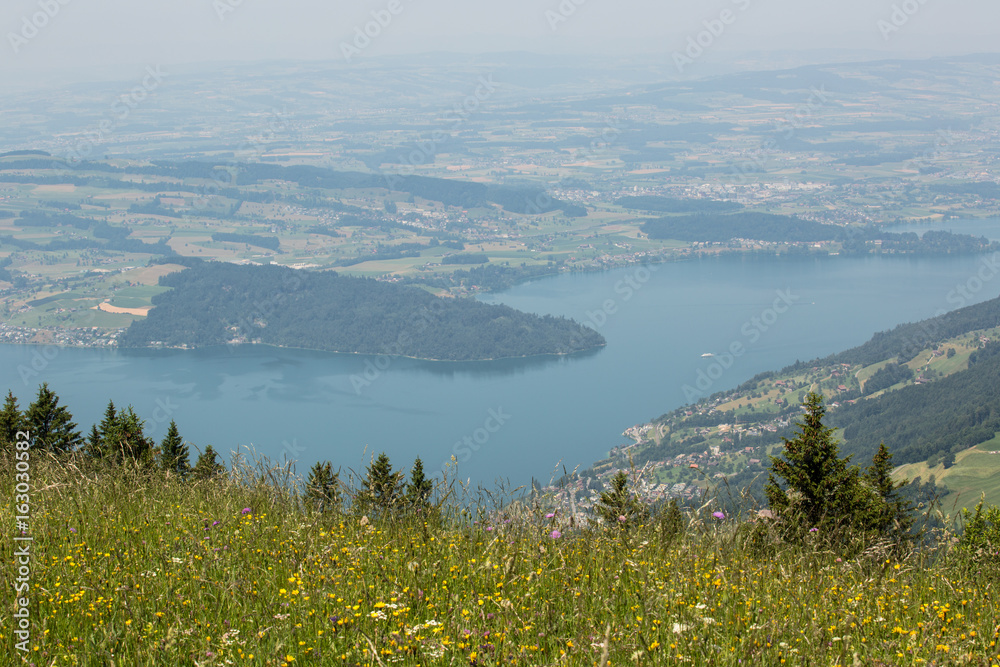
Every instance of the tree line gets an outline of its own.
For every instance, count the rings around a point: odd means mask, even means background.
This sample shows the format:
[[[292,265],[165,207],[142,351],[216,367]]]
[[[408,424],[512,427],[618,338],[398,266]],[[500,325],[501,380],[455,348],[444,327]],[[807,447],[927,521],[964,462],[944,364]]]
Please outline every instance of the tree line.
[[[93,425],[87,437],[81,435],[71,413],[47,383],[42,383],[34,400],[24,410],[20,409],[16,397],[9,391],[0,414],[0,451],[9,451],[14,447],[18,432],[28,432],[30,436],[30,450],[45,451],[58,456],[78,454],[96,462],[122,465],[127,462],[149,468],[156,468],[176,474],[182,478],[209,479],[220,474],[224,468],[211,444],[199,455],[195,463],[191,466],[189,447],[180,436],[176,423],[172,420],[162,441],[157,445],[145,432],[145,422],[134,411],[132,405],[120,410],[110,400],[101,422]]]
[[[146,434],[146,422],[137,415],[131,405],[121,409],[109,400],[101,422],[93,424],[87,436],[81,434],[71,413],[47,383],[42,383],[33,401],[23,411],[10,390],[0,412],[0,454],[13,452],[20,431],[30,433],[29,451],[46,452],[58,457],[79,457],[112,468],[130,464],[151,471],[160,471],[186,481],[213,480],[225,474],[227,469],[212,446],[208,445],[191,464],[191,445],[181,437],[177,423],[172,419],[163,438],[158,444]],[[388,456],[382,452],[368,467],[359,489],[349,488],[329,461],[320,461],[313,465],[302,490],[306,503],[320,511],[343,509],[348,493],[355,509],[373,514],[416,509],[429,509],[434,483],[425,474],[422,461],[418,456],[411,468],[408,481],[402,471],[394,470]]]

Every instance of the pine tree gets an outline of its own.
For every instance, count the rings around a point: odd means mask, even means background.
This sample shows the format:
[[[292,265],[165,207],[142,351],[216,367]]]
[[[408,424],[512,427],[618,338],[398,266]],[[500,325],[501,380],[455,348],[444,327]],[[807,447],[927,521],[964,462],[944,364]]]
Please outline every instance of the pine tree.
[[[610,490],[602,492],[598,502],[595,506],[595,511],[607,526],[617,526],[623,528],[633,528],[645,522],[649,516],[648,507],[639,500],[628,488],[628,474],[620,469],[611,480]]]
[[[40,386],[35,402],[30,404],[24,415],[24,425],[31,434],[33,448],[44,449],[54,453],[64,453],[69,452],[82,443],[82,439],[72,419],[72,415],[65,406],[60,406],[58,396],[48,388],[47,382]]]
[[[411,472],[410,479],[406,487],[405,493],[407,501],[412,507],[421,508],[427,506],[434,487],[433,483],[430,479],[426,478],[423,468],[422,460],[418,457],[415,461]]]
[[[332,463],[328,461],[315,463],[310,472],[306,487],[306,499],[322,512],[340,507],[341,501],[339,483],[339,473],[333,472]]]
[[[17,400],[9,390],[3,409],[0,413],[0,451],[12,451],[17,441],[17,432],[23,430],[23,415],[18,407]]]
[[[396,508],[402,500],[402,473],[393,471],[389,457],[383,452],[369,465],[361,492],[358,496],[358,501],[360,508],[377,512],[387,512]]]
[[[161,443],[159,455],[161,469],[178,475],[183,479],[190,473],[191,469],[189,459],[189,448],[184,443],[179,433],[176,423],[172,420],[169,425],[167,433]]]
[[[225,471],[225,466],[220,463],[217,458],[217,454],[211,445],[208,445],[203,453],[200,454],[194,467],[191,472],[192,477],[198,480],[208,480],[220,477]]]
[[[813,528],[821,529],[824,539],[831,539],[843,529],[864,527],[862,517],[871,512],[873,494],[865,489],[857,466],[849,466],[850,458],[839,458],[839,447],[833,437],[834,429],[824,426],[822,422],[825,412],[820,395],[810,391],[803,403],[805,413],[800,423],[798,437],[784,440],[784,458],[771,456],[772,467],[765,493],[774,515],[787,519],[788,528],[801,534]],[[783,481],[785,488],[779,485],[778,478]]]

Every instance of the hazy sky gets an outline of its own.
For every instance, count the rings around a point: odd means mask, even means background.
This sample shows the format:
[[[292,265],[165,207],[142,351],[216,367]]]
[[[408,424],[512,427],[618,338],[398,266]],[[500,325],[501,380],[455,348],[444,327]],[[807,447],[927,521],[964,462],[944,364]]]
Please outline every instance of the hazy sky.
[[[701,37],[713,57],[745,50],[841,48],[908,56],[999,50],[1000,2],[993,0],[717,0],[702,2],[667,0],[366,0],[358,2],[327,0],[4,0],[0,4],[0,74],[109,65],[141,65],[217,61],[283,59],[324,59],[346,63],[344,43],[354,61],[381,55],[442,50],[471,51],[523,50],[544,53],[601,52],[615,55],[652,54],[668,60],[704,31]],[[356,31],[380,16],[384,25],[370,24],[371,42],[355,41]]]

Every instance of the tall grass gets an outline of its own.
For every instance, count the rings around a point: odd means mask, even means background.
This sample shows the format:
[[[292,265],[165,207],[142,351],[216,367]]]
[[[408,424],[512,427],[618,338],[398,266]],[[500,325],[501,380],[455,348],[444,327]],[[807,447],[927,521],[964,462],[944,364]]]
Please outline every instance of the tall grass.
[[[513,665],[946,665],[1000,665],[996,572],[971,567],[950,548],[947,534],[935,545],[898,558],[878,545],[851,558],[815,545],[777,546],[733,521],[712,518],[710,506],[684,514],[685,532],[680,536],[658,516],[634,531],[575,525],[539,502],[514,501],[507,492],[470,496],[457,486],[440,509],[381,517],[309,510],[300,499],[294,470],[239,457],[224,479],[191,483],[139,468],[101,469],[77,461],[37,458],[32,461],[32,641],[26,661],[39,665]],[[5,597],[0,634],[10,664],[16,664],[11,602]],[[14,476],[2,476],[2,526],[14,526]],[[4,564],[13,563],[13,540],[0,542]],[[4,566],[2,585],[12,591],[13,568]]]

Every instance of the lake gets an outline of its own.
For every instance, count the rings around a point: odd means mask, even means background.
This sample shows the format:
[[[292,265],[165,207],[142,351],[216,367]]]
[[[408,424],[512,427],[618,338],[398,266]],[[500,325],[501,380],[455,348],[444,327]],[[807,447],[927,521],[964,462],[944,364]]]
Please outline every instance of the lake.
[[[202,448],[209,443],[222,453],[247,445],[272,458],[294,457],[302,474],[317,460],[331,460],[337,468],[361,470],[373,454],[385,451],[397,467],[409,468],[418,455],[432,472],[456,456],[461,477],[492,486],[499,477],[521,485],[533,477],[546,483],[555,472],[588,465],[625,440],[621,431],[705,395],[733,387],[757,373],[835,352],[863,343],[877,331],[998,295],[1000,278],[979,279],[985,256],[922,258],[740,258],[704,259],[594,273],[565,274],[533,281],[482,299],[537,313],[569,316],[597,328],[608,340],[607,348],[567,358],[542,358],[470,363],[432,362],[258,347],[133,351],[0,346],[0,371],[24,408],[44,380],[57,392],[85,434],[100,417],[109,398],[120,406],[132,404],[158,441],[173,418],[185,439]]]

